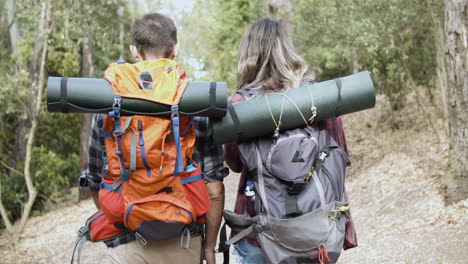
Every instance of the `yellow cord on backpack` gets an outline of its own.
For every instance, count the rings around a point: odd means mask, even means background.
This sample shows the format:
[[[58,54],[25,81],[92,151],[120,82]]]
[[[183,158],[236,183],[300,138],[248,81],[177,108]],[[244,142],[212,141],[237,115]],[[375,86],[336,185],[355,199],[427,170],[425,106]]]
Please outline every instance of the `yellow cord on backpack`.
[[[311,100],[311,109],[310,109],[312,113],[312,115],[309,119],[310,124],[312,124],[317,114],[317,106],[316,108],[314,102],[312,92],[310,88],[310,85],[307,85],[307,89],[308,89]]]
[[[274,134],[274,138],[278,138],[279,136],[279,130],[281,125],[282,117],[284,109],[284,96],[283,99],[282,104],[280,112],[280,116],[278,122],[276,122],[276,121],[273,114],[268,97],[269,96],[264,97],[266,98],[267,106],[269,110],[271,116],[276,128]]]
[[[266,101],[269,112],[272,119],[274,123],[276,128],[274,134],[274,138],[278,138],[279,134],[280,127],[282,123],[282,119],[284,108],[284,103],[286,98],[296,109],[302,118],[306,126],[312,124],[317,114],[317,109],[314,104],[313,95],[309,85],[308,84],[307,89],[308,89],[311,101],[311,107],[310,109],[312,114],[308,121],[306,119],[304,115],[297,104],[288,96],[287,95],[288,91],[287,91],[283,93],[271,93],[273,94],[282,96],[283,98],[278,122],[276,122],[276,120],[274,116],[270,105],[269,98],[268,96],[265,96]]]

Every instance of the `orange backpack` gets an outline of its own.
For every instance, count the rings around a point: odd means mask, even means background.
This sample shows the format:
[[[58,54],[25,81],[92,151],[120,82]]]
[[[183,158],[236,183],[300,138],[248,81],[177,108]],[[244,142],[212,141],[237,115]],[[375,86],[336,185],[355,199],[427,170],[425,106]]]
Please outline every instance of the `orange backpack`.
[[[190,117],[178,115],[178,104],[188,83],[185,77],[185,73],[176,62],[168,59],[161,59],[154,61],[145,61],[134,64],[124,63],[112,63],[105,73],[105,77],[112,85],[115,96],[113,110],[105,117],[104,130],[106,151],[109,174],[103,181],[99,193],[99,201],[103,212],[113,224],[123,226],[137,234],[142,240],[164,240],[180,235],[193,224],[203,222],[204,216],[209,209],[210,202],[201,170],[191,159],[195,144],[195,131]],[[137,98],[173,106],[171,116],[120,116],[120,102],[126,98]]]
[[[195,145],[195,131],[190,116],[179,116],[178,104],[188,83],[183,70],[175,61],[164,59],[153,61],[145,61],[134,64],[120,62],[111,64],[105,72],[105,77],[112,85],[115,95],[113,109],[105,118],[102,134],[105,138],[106,156],[109,172],[106,178],[102,180],[99,193],[99,203],[102,209],[87,220],[85,225],[79,229],[72,256],[72,264],[77,251],[79,264],[81,250],[86,241],[103,242],[110,248],[136,239],[140,246],[145,246],[148,240],[165,240],[182,235],[182,239],[187,235],[185,247],[189,246],[189,235],[201,231],[199,224],[206,222],[205,215],[210,208],[210,200],[204,180],[204,175],[199,166],[191,160]],[[124,116],[120,114],[120,104],[127,98],[137,98],[172,106],[170,116],[144,116],[140,115]]]

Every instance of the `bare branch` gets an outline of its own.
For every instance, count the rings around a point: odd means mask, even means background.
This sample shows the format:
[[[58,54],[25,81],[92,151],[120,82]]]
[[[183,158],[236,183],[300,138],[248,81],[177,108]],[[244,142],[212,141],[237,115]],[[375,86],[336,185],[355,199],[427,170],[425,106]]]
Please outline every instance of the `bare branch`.
[[[1,217],[6,227],[7,231],[11,234],[14,232],[12,223],[9,218],[6,210],[3,204],[3,202],[1,192],[2,188],[1,181],[1,176],[0,178],[0,211]]]
[[[3,161],[1,160],[0,159],[0,163],[5,167],[11,171],[12,171],[21,175],[23,175],[23,173],[11,167]]]

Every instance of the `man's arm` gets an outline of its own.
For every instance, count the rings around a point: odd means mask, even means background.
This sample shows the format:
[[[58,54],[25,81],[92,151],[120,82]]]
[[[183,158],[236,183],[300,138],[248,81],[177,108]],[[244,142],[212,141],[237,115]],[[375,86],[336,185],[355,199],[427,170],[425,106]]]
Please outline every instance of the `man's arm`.
[[[103,126],[104,115],[95,114],[92,119],[91,129],[90,134],[88,145],[88,163],[87,184],[93,198],[95,204],[98,209],[100,209],[100,206],[98,202],[98,197],[99,187],[102,177],[102,171],[104,166],[103,155],[104,150],[105,152],[104,139],[102,135],[101,136],[100,130]]]
[[[207,264],[211,264],[215,263],[215,257],[214,253],[217,237],[222,219],[222,214],[224,207],[224,186],[222,181],[229,173],[229,169],[224,166],[223,151],[221,146],[214,144],[208,118],[204,117],[194,117],[194,123],[197,134],[197,138],[196,147],[193,159],[200,164],[206,176],[205,181],[211,201],[211,206],[210,210],[207,214],[207,218],[205,238],[205,244],[204,253]]]
[[[205,239],[205,245],[204,252],[205,258],[208,264],[216,263],[215,256],[214,252],[216,247],[217,237],[220,227],[222,219],[222,213],[224,209],[224,185],[222,181],[217,181],[215,182],[208,182],[207,185],[208,192],[210,196],[211,202],[211,207],[207,214],[206,230]]]

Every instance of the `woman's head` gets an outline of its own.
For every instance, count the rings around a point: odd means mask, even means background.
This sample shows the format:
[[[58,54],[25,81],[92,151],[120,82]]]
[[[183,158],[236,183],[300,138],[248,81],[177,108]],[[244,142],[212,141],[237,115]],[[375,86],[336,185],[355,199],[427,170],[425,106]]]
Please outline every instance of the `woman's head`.
[[[253,88],[261,88],[265,91],[275,91],[294,88],[299,86],[300,82],[304,79],[312,79],[312,76],[305,76],[307,70],[307,66],[303,58],[297,54],[290,38],[282,26],[276,21],[268,18],[264,18],[253,23],[246,31],[240,43],[238,57],[237,70],[238,82],[237,89],[247,86]]]

